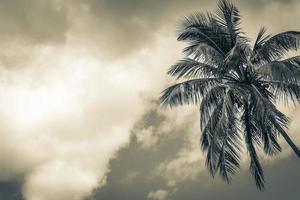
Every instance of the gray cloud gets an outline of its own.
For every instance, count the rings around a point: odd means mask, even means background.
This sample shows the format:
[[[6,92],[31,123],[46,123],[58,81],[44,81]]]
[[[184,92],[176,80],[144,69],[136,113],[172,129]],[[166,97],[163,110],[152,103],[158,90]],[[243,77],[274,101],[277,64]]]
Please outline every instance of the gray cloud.
[[[207,0],[200,1],[192,0],[185,1],[173,0],[165,1],[155,0],[151,1],[147,0],[129,0],[125,1],[117,0],[105,0],[101,1],[95,0],[88,0],[81,3],[83,16],[87,16],[83,20],[81,30],[93,38],[93,42],[101,48],[101,50],[114,58],[121,58],[139,50],[148,44],[153,42],[159,30],[171,31],[175,35],[177,20],[187,12],[187,10],[192,10],[197,4],[202,6],[207,5]]]
[[[129,145],[121,149],[117,154],[115,158],[110,161],[110,171],[107,177],[107,183],[105,187],[99,188],[92,196],[87,199],[135,199],[147,199],[148,194],[153,190],[151,197],[157,197],[162,193],[156,194],[155,190],[165,187],[164,178],[156,175],[154,169],[167,158],[173,158],[178,150],[182,148],[183,146],[185,127],[176,126],[170,119],[171,119],[161,112],[160,108],[152,104],[136,123],[132,131],[131,140]],[[156,144],[152,149],[144,149],[137,139],[136,134],[144,128],[150,126],[154,127],[155,135],[160,135],[160,143]],[[171,124],[173,124],[168,131],[161,133],[161,129],[156,129],[159,127],[163,127],[166,121]]]
[[[161,1],[157,0],[129,0],[125,1],[117,0],[84,0],[69,1],[53,0],[49,1],[43,0],[39,1],[33,0],[16,0],[8,1],[2,0],[0,3],[0,35],[3,41],[7,39],[12,40],[20,39],[23,41],[32,42],[36,44],[51,43],[61,43],[70,38],[77,38],[74,42],[78,42],[82,41],[87,45],[93,45],[99,48],[102,53],[107,57],[118,59],[138,51],[154,42],[158,34],[163,31],[172,32],[175,38],[176,25],[183,16],[198,11],[214,11],[216,2],[205,0],[200,1],[194,0],[183,1],[177,0],[165,0]],[[282,31],[294,25],[295,29],[299,29],[300,25],[297,21],[291,19],[298,17],[299,2],[292,0],[288,3],[278,0],[274,1],[268,0],[263,0],[249,1],[243,0],[236,3],[241,9],[243,17],[243,25],[246,31],[253,37],[261,25],[270,26],[270,31]]]
[[[23,200],[22,193],[22,184],[20,180],[15,180],[13,181],[1,181],[0,184],[0,199],[7,200]]]
[[[106,1],[89,0],[81,2],[81,6],[82,20],[80,30],[84,32],[84,35],[89,35],[94,44],[101,48],[101,50],[106,56],[110,56],[115,59],[121,58],[146,47],[155,42],[156,36],[163,31],[170,32],[175,36],[176,28],[179,21],[185,15],[199,11],[204,12],[209,11],[214,12],[216,8],[216,1],[212,1],[204,0],[200,1],[194,0],[183,1],[177,0],[165,0],[161,1],[157,0],[130,0],[124,1],[118,0]],[[270,27],[270,31],[275,33],[279,31],[284,31],[292,27],[299,30],[300,24],[293,19],[299,18],[297,10],[300,6],[299,2],[291,0],[289,3],[283,3],[286,1],[279,1],[263,0],[251,1],[244,0],[236,2],[242,12],[243,20],[243,26],[250,36],[254,38],[260,27],[264,25]],[[78,15],[78,11],[74,14]]]
[[[34,0],[12,0],[8,1],[4,0],[0,0],[0,36],[2,40],[21,40],[24,42],[37,43],[35,44],[46,43],[60,43],[65,41],[66,37],[66,33],[68,29],[67,10],[59,4],[54,1],[50,1],[42,0],[38,1]]]
[[[243,170],[232,184],[233,185],[227,185],[223,182],[219,180],[214,180],[205,173],[200,174],[200,175],[196,181],[187,182],[179,188],[176,194],[173,199],[178,200],[184,198],[191,200],[202,199],[212,200],[213,199],[222,199],[226,200],[237,199],[249,200],[254,199],[260,200],[271,199],[275,200],[286,199],[295,199],[299,198],[299,192],[297,186],[300,183],[298,178],[300,174],[298,169],[300,167],[298,159],[293,155],[277,162],[270,164],[265,165],[265,171],[267,182],[267,187],[265,191],[261,192],[256,189],[253,182],[250,178],[247,171]]]

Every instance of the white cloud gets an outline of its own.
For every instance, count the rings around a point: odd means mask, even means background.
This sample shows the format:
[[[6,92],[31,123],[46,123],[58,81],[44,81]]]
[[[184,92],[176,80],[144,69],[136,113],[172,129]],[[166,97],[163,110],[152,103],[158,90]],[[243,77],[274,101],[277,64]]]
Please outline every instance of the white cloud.
[[[177,121],[177,124],[173,124],[175,127],[184,125],[188,126],[183,134],[187,134],[183,137],[184,146],[180,149],[179,149],[177,153],[174,157],[163,162],[155,169],[156,174],[164,178],[168,186],[172,188],[176,188],[178,184],[179,184],[187,180],[191,180],[196,179],[199,172],[205,169],[204,162],[205,164],[205,159],[203,155],[200,150],[199,141],[200,136],[198,124],[194,112],[191,113],[182,117],[180,121]],[[177,114],[182,113],[181,111]],[[174,121],[173,119],[169,121]]]
[[[152,147],[157,144],[157,143],[159,139],[158,135],[155,135],[154,131],[153,133],[153,127],[149,127],[149,128],[142,129],[142,130],[136,133],[137,142],[140,144],[141,148],[146,149],[148,149]]]
[[[148,193],[147,197],[150,199],[155,200],[166,200],[169,194],[169,192],[165,190],[155,190],[157,191],[152,191]]]
[[[23,190],[26,200],[50,200],[54,198],[60,200],[74,200],[81,199],[89,195],[97,187],[104,186],[106,174],[109,170],[108,162],[122,146],[126,145],[130,137],[130,130],[145,108],[144,100],[150,96],[158,96],[165,76],[163,71],[169,66],[170,55],[156,63],[163,50],[160,45],[154,54],[152,49],[145,49],[127,60],[108,63],[98,59],[99,52],[95,51],[80,43],[68,42],[64,47],[55,47],[43,46],[27,49],[32,53],[26,53],[26,63],[23,58],[13,63],[16,68],[1,68],[2,75],[0,89],[4,95],[0,100],[1,137],[0,146],[0,180],[11,180],[15,178],[24,177],[24,185]],[[169,45],[172,40],[166,40],[160,44]],[[153,77],[158,78],[153,83]],[[10,53],[9,58],[14,55]]]
[[[87,56],[70,50],[48,49],[41,48],[36,58],[31,61],[31,66],[23,70],[22,74],[18,71],[6,71],[6,75],[11,77],[9,81],[3,81],[0,87],[4,95],[0,100],[1,135],[0,178],[4,180],[21,176],[25,177],[24,195],[27,200],[49,200],[53,199],[64,200],[77,200],[89,195],[95,187],[103,185],[104,181],[101,185],[97,180],[104,180],[108,169],[108,163],[118,149],[128,142],[131,127],[142,111],[143,107],[143,101],[138,94],[144,86],[137,84],[140,80],[136,72],[117,66],[105,66],[92,56]],[[136,105],[128,112],[126,105],[131,104]],[[45,62],[49,56],[53,58],[49,63]],[[26,75],[30,75],[29,79]]]
[[[71,164],[64,161],[54,161],[38,167],[38,169],[30,174],[26,177],[26,183],[24,189],[24,195],[26,199],[35,200],[47,200],[49,199],[64,200],[68,199],[73,200],[79,200],[89,195],[91,191],[91,188],[95,188],[98,184],[98,175],[91,172],[86,169],[79,168]]]

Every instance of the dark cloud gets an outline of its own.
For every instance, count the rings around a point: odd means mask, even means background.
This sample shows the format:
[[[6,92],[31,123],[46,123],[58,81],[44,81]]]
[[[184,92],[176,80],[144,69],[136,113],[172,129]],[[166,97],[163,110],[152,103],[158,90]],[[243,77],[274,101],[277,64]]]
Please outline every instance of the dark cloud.
[[[175,34],[176,24],[178,20],[188,11],[194,10],[195,6],[205,6],[210,1],[206,0],[201,1],[193,0],[184,1],[176,0],[129,0],[125,1],[117,0],[105,0],[101,1],[95,0],[89,0],[83,2],[83,7],[88,9],[89,14],[91,14],[93,21],[91,26],[96,26],[91,29],[86,29],[86,31],[96,31],[94,38],[96,42],[102,49],[102,50],[113,54],[115,58],[122,57],[140,49],[151,42],[157,33],[157,31],[162,29],[167,30]]]
[[[267,184],[265,192],[260,192],[256,187],[253,179],[247,169],[242,169],[239,174],[235,177],[233,182],[230,186],[218,178],[214,178],[210,177],[206,169],[202,171],[192,178],[179,183],[173,188],[168,186],[164,178],[165,174],[154,174],[155,169],[163,162],[172,158],[183,148],[185,135],[191,130],[187,128],[182,129],[182,126],[173,126],[164,136],[163,142],[155,146],[151,149],[141,149],[137,141],[135,136],[138,132],[133,132],[130,144],[125,148],[121,149],[117,155],[110,163],[110,172],[107,178],[107,185],[95,191],[94,194],[87,200],[129,200],[136,199],[145,200],[154,195],[148,195],[153,191],[167,191],[167,199],[178,200],[186,199],[191,200],[197,200],[201,199],[210,200],[218,199],[229,200],[237,199],[242,200],[250,200],[255,199],[260,200],[273,199],[271,200],[296,199],[300,197],[300,193],[298,189],[300,182],[299,178],[300,174],[299,170],[300,164],[298,160],[294,155],[271,162],[265,162],[264,167]],[[151,109],[140,119],[136,126],[135,131],[141,130],[143,126],[146,127],[152,126],[161,127],[164,122],[167,118],[160,113],[159,108]],[[190,123],[188,121],[185,127],[189,127]],[[199,168],[204,167],[199,163]]]
[[[1,181],[0,184],[0,199],[7,200],[23,200],[22,191],[22,184],[18,181]]]
[[[53,1],[39,0],[41,1],[33,0],[0,0],[0,39],[5,40],[13,41],[17,39],[20,39],[27,42],[39,44],[44,43],[60,43],[66,40],[66,33],[68,29],[67,10],[59,4],[59,1]]]
[[[163,31],[171,33],[175,39],[176,26],[179,20],[185,15],[195,12],[215,11],[217,1],[201,0],[189,0],[185,1],[177,0],[128,0],[124,1],[118,0],[89,0],[63,1],[57,0],[49,1],[43,0],[39,1],[33,0],[12,0],[10,1],[0,0],[0,38],[13,40],[19,38],[39,44],[44,43],[60,43],[66,40],[68,30],[76,37],[79,35],[99,48],[104,55],[119,58],[138,51],[142,48],[152,43],[159,31]],[[285,23],[277,23],[276,27],[282,27],[281,30],[291,27],[291,21],[289,20],[289,10],[299,4],[296,0],[290,0],[289,2],[277,0],[273,1],[269,0],[257,0],[253,1],[243,0],[236,3],[245,14],[244,27],[252,33],[257,31],[261,25],[272,25],[278,21],[285,21]],[[274,13],[270,13],[268,9],[275,5],[280,5],[280,14],[276,8]],[[300,27],[299,22],[296,26]]]
[[[203,199],[210,200],[217,199],[230,200],[234,199],[249,200],[263,200],[270,199],[274,200],[289,199],[296,199],[300,198],[300,193],[298,187],[300,183],[299,177],[300,175],[299,169],[300,165],[298,158],[293,155],[276,162],[265,165],[265,173],[267,182],[265,191],[263,192],[258,191],[255,187],[254,182],[248,171],[243,171],[239,174],[231,185],[227,185],[219,180],[214,180],[205,173],[200,175],[197,181],[182,184],[174,196],[174,200],[186,199],[193,200]]]
[[[118,0],[88,0],[86,1],[81,1],[81,6],[87,12],[89,17],[87,21],[83,22],[85,34],[90,36],[94,44],[99,46],[102,52],[106,53],[116,59],[138,51],[142,48],[148,46],[153,43],[158,33],[163,31],[168,32],[175,38],[176,27],[179,21],[185,15],[195,12],[215,11],[217,1],[199,0],[189,0],[185,1],[177,0],[128,0],[124,1]],[[291,22],[289,11],[300,3],[292,0],[288,3],[278,0],[274,1],[268,0],[257,0],[253,1],[243,0],[235,2],[242,11],[243,21],[243,26],[247,32],[249,32],[251,37],[254,37],[254,33],[257,33],[260,27],[264,25],[271,26],[271,30],[278,31],[284,30],[294,26],[299,28],[300,24],[295,24],[295,21]],[[285,22],[280,24],[277,22]],[[297,10],[292,11],[297,13]]]
[[[242,5],[245,5],[249,7],[247,8],[259,10],[264,9],[270,6],[275,3],[276,4],[284,5],[286,6],[290,6],[295,3],[299,3],[298,2],[297,0],[250,0],[252,1],[246,0],[242,0],[238,2]]]
[[[170,132],[162,135],[159,131],[159,127],[161,128],[166,119],[166,116],[162,115],[158,107],[156,106],[148,110],[137,122],[132,133],[130,145],[120,150],[115,158],[110,163],[110,173],[108,174],[106,186],[95,191],[92,197],[88,198],[89,200],[106,199],[120,199],[124,200],[129,199],[146,199],[148,193],[152,190],[158,187],[165,187],[165,182],[163,181],[163,177],[159,177],[154,174],[153,171],[160,163],[167,159],[170,159],[174,157],[177,151],[183,147],[184,139],[185,135],[183,133],[189,130],[185,127],[180,127],[176,126],[171,128]],[[154,127],[155,135],[160,135],[160,143],[149,149],[143,149],[137,140],[136,136],[143,128]]]
[[[300,7],[300,1],[290,0],[286,1],[280,0],[257,0],[251,1],[243,0],[238,2],[238,5],[240,9],[242,14],[243,28],[248,32],[250,37],[254,38],[258,32],[259,28],[263,26],[266,26],[268,30],[268,33],[275,34],[285,31],[294,30],[296,31],[300,29],[300,22],[297,20],[300,16],[298,11]]]

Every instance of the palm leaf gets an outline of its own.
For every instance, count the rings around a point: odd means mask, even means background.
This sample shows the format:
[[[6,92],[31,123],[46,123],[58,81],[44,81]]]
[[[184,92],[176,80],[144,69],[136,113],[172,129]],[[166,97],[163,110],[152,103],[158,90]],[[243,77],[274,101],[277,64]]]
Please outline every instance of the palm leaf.
[[[297,56],[283,60],[270,62],[262,66],[261,66],[257,69],[257,73],[259,73],[264,79],[277,81],[291,83],[295,83],[299,82],[300,78],[300,56]]]
[[[217,86],[213,88],[203,97],[203,98],[200,105],[200,127],[202,131],[206,125],[211,117],[211,115],[213,111],[222,100],[223,99],[225,94],[226,88],[225,86]]]
[[[250,105],[246,105],[245,108],[244,113],[242,117],[244,132],[245,141],[250,158],[250,171],[253,176],[255,180],[256,186],[261,190],[265,189],[264,188],[264,176],[261,164],[260,164],[258,156],[254,145],[253,142],[254,137],[253,136],[255,131],[256,131],[255,127],[252,122],[251,117],[251,113],[248,111],[252,109]]]
[[[262,82],[266,85],[268,85],[268,90],[270,90],[270,91],[277,100],[282,100],[287,103],[288,103],[288,100],[292,100],[294,103],[299,102],[300,98],[300,83],[289,83],[278,81],[264,81]]]
[[[254,44],[253,51],[255,54],[257,50],[258,49],[269,39],[271,35],[266,35],[266,30],[268,30],[264,27],[262,27],[259,32],[256,40]]]
[[[295,50],[296,52],[299,48],[300,42],[300,32],[296,31],[286,31],[288,32],[283,32],[273,36],[260,45],[260,47],[256,49],[256,53],[252,56],[251,57],[251,61],[254,63],[258,63],[258,64],[270,62],[280,59],[284,56],[290,51]]]
[[[188,46],[187,46],[183,49],[183,53],[188,57],[191,57],[196,60],[200,60],[203,61],[208,64],[220,66],[223,61],[224,57],[223,53],[222,55],[221,53],[211,46],[198,40],[190,40],[192,41],[188,41]]]
[[[177,79],[184,78],[197,78],[206,77],[204,78],[210,77],[214,75],[217,75],[218,70],[217,67],[211,65],[196,61],[196,60],[188,58],[186,58],[181,60],[172,66],[171,67],[168,72],[169,75],[173,76]]]
[[[216,85],[220,82],[220,79],[216,78],[205,78],[201,79],[193,79],[179,83],[169,87],[163,91],[160,100],[164,105],[168,105],[173,106],[187,104],[196,104],[200,102],[200,97],[204,96],[210,89],[211,88]]]
[[[246,43],[247,39],[241,35],[240,27],[241,21],[241,19],[239,11],[237,7],[229,1],[225,0],[221,0],[218,4],[218,8],[217,15],[218,23],[226,29],[228,34],[230,35],[231,44],[231,48],[234,47],[238,39]]]
[[[241,154],[241,139],[239,133],[239,129],[237,123],[237,116],[238,110],[236,106],[235,107],[234,95],[230,89],[224,99],[223,108],[223,114],[221,119],[219,123],[220,124],[217,129],[219,134],[220,140],[219,138],[222,147],[220,150],[218,166],[221,177],[228,182],[232,181],[231,180],[231,175],[234,175],[239,168],[239,165],[241,157],[240,152]]]
[[[198,46],[205,45],[209,46],[217,51],[220,55],[225,56],[227,52],[231,49],[230,43],[229,36],[225,29],[218,24],[217,21],[213,15],[209,13],[206,14],[196,13],[195,14],[188,16],[183,20],[179,29],[179,35],[177,39],[180,41],[193,41],[194,44],[193,47],[196,45]],[[188,51],[187,49],[184,51]]]

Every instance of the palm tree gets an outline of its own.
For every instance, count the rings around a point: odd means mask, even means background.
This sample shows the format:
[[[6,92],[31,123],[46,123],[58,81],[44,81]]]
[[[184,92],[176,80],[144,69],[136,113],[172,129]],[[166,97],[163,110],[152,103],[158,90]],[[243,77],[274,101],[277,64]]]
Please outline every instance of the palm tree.
[[[169,87],[163,91],[160,100],[163,105],[175,106],[186,104],[195,104],[200,106],[201,147],[206,154],[206,164],[212,177],[218,172],[225,181],[230,182],[240,166],[243,141],[247,148],[250,159],[250,171],[254,178],[257,186],[260,190],[264,190],[264,177],[263,170],[258,157],[258,150],[259,146],[268,155],[274,155],[282,150],[278,142],[278,136],[282,136],[299,158],[300,151],[287,134],[288,117],[278,110],[275,105],[276,102],[282,100],[287,103],[291,101],[297,103],[300,99],[300,56],[286,58],[289,52],[298,50],[300,46],[300,32],[294,31],[283,32],[273,36],[266,34],[266,28],[261,28],[253,46],[241,30],[240,26],[241,20],[238,8],[227,0],[221,0],[218,4],[217,14],[207,13],[196,13],[187,17],[182,21],[179,32],[178,40],[188,42],[188,46],[183,51],[186,57],[169,68],[168,74],[176,78],[175,80],[186,79]]]

